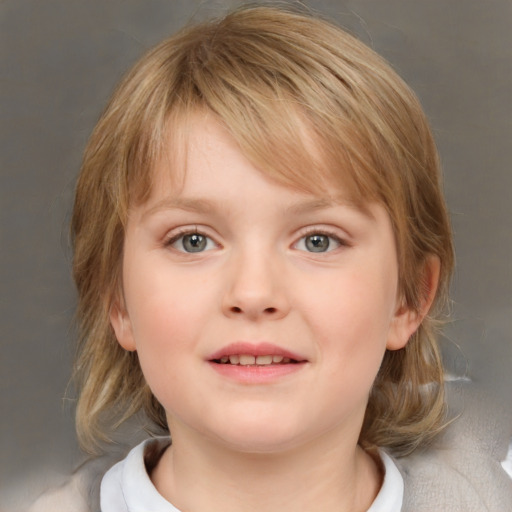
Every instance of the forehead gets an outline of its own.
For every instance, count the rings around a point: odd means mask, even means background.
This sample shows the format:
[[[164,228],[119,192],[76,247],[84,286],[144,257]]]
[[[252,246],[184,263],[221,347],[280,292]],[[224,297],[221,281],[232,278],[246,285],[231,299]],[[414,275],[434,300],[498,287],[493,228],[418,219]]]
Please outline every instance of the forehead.
[[[241,172],[249,167],[255,169],[271,182],[285,187],[290,190],[314,197],[317,202],[341,201],[363,209],[371,202],[375,202],[374,193],[366,193],[360,189],[350,159],[344,158],[343,151],[334,158],[326,152],[323,141],[302,119],[298,139],[291,141],[286,137],[281,140],[255,140],[246,134],[234,131],[210,111],[202,110],[189,115],[178,117],[168,123],[160,148],[159,155],[149,171],[149,186],[142,203],[152,197],[159,191],[166,190],[168,194],[178,197],[193,183],[196,190],[207,189],[212,179],[220,186],[219,180],[225,179],[224,186],[227,191],[234,185],[220,175],[217,170],[223,166],[237,167]]]

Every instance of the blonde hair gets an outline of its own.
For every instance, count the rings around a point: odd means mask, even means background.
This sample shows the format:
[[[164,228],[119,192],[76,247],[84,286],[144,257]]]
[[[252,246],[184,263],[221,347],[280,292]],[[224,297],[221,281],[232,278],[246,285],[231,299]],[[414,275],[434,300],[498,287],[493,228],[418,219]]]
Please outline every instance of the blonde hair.
[[[430,439],[439,429],[444,415],[443,371],[436,339],[437,325],[446,304],[453,259],[451,231],[441,188],[438,156],[429,126],[416,97],[385,61],[366,46],[331,23],[303,13],[269,7],[241,8],[222,18],[184,29],[146,54],[121,82],[89,140],[77,186],[72,225],[74,252],[73,270],[79,297],[78,316],[81,335],[75,371],[80,395],[77,406],[77,431],[82,447],[94,452],[100,440],[108,438],[106,424],[117,425],[142,410],[156,428],[167,430],[165,413],[145,382],[136,354],[120,348],[109,322],[109,310],[120,296],[124,230],[130,205],[145,202],[151,189],[152,166],[162,155],[164,138],[178,144],[185,136],[183,127],[188,115],[199,110],[211,112],[224,124],[247,157],[264,172],[286,184],[312,191],[326,183],[341,185],[361,204],[376,200],[386,208],[394,227],[399,265],[399,289],[405,305],[418,312],[425,296],[424,269],[428,255],[436,255],[441,263],[440,282],[431,311],[403,350],[387,351],[370,395],[359,443],[387,447],[402,455]],[[310,151],[312,139],[318,151]]]

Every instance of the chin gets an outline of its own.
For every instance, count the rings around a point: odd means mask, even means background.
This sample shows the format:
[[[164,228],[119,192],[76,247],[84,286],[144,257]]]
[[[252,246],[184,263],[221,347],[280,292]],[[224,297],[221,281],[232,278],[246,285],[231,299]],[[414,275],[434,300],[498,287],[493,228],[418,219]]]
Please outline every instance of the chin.
[[[224,428],[222,432],[217,431],[214,436],[220,440],[223,445],[236,452],[251,454],[274,454],[287,451],[294,448],[305,435],[294,426],[288,425],[278,419],[274,418],[271,420],[262,422],[260,417],[259,421],[247,422],[232,422],[228,431]]]

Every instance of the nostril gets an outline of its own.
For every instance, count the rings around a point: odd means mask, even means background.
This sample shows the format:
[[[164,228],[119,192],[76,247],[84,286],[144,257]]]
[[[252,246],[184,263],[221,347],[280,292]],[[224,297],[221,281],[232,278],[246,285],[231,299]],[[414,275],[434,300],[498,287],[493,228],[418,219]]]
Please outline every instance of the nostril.
[[[263,313],[268,314],[272,314],[276,313],[277,309],[274,307],[268,307],[263,310]],[[230,308],[230,309],[232,313],[237,313],[235,314],[243,313],[243,309],[237,306],[234,306]]]

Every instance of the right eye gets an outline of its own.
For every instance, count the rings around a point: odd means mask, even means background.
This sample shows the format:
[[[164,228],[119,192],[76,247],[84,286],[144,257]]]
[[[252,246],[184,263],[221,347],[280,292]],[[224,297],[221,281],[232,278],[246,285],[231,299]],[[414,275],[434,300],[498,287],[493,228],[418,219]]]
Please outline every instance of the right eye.
[[[299,239],[294,246],[296,249],[312,253],[325,253],[330,252],[347,244],[337,236],[329,233],[314,230]]]
[[[197,232],[191,232],[189,233],[182,233],[170,239],[166,244],[167,245],[181,252],[190,253],[197,253],[210,250],[216,247],[215,242],[207,236]]]

